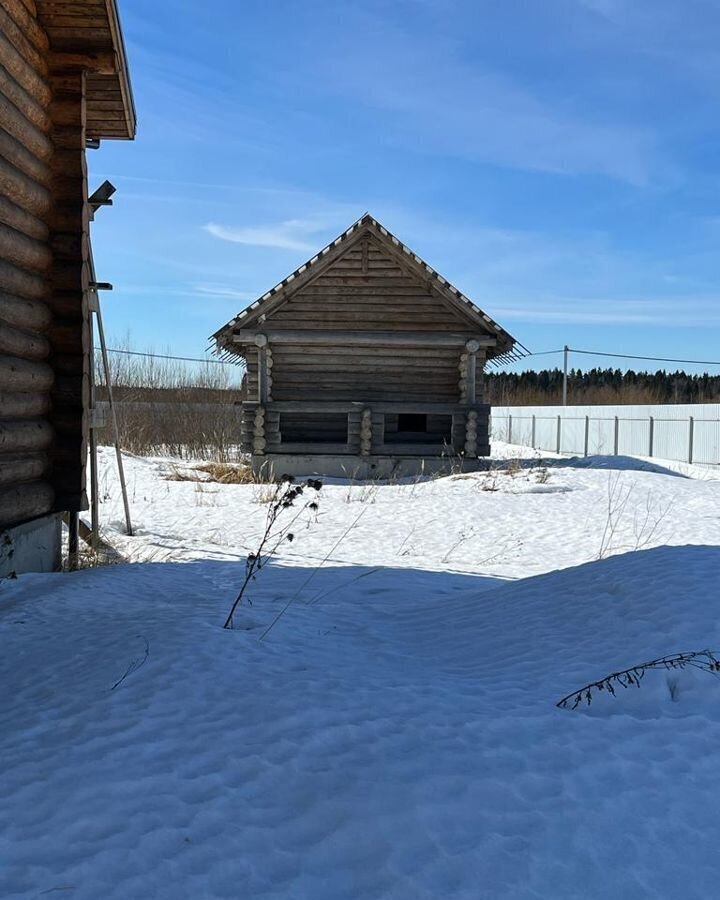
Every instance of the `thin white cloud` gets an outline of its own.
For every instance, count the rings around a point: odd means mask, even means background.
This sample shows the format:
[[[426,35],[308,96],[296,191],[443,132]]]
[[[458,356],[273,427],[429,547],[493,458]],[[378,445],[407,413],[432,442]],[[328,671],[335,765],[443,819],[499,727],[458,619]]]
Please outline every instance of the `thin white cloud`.
[[[671,299],[626,299],[587,297],[548,300],[535,297],[531,306],[522,301],[517,302],[497,301],[491,307],[494,316],[501,320],[551,324],[617,324],[686,327],[716,327],[720,324],[719,297],[678,296]],[[682,315],[677,314],[682,309]]]
[[[294,219],[281,222],[275,225],[243,227],[228,226],[210,222],[203,227],[205,231],[217,238],[225,241],[247,245],[293,250],[313,251],[316,247],[317,241],[308,240],[326,227],[314,221]]]
[[[350,37],[335,44],[335,52],[318,63],[333,71],[328,90],[338,91],[385,116],[384,138],[397,144],[425,152],[517,169],[567,175],[602,175],[639,186],[649,184],[658,173],[666,175],[671,167],[660,158],[654,132],[636,120],[620,121],[585,108],[571,89],[563,95],[547,96],[529,84],[466,61],[458,51],[457,42],[440,34],[429,39],[423,34],[400,31],[385,20],[368,17],[360,23],[371,38],[358,47]]]
[[[214,282],[212,283],[201,283],[193,285],[195,293],[206,296],[222,298],[230,298],[245,301],[254,301],[259,293],[239,290],[229,285]]]

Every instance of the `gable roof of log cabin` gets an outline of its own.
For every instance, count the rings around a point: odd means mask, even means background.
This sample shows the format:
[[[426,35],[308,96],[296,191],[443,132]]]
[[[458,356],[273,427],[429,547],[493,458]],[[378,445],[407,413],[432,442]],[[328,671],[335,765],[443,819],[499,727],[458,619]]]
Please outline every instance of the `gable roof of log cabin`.
[[[47,36],[48,65],[81,67],[86,69],[86,133],[88,138],[109,139],[134,139],[136,131],[136,114],[129,77],[125,50],[116,0],[36,0],[37,18]],[[30,39],[42,41],[42,36],[36,28]],[[28,17],[27,27],[32,27],[33,21]]]
[[[234,357],[243,356],[246,351],[236,337],[248,330],[264,328],[267,320],[280,328],[295,327],[299,316],[303,327],[310,330],[323,327],[322,323],[313,320],[312,312],[292,310],[294,298],[305,297],[312,285],[314,299],[318,294],[328,310],[339,311],[344,303],[356,299],[367,302],[378,275],[385,276],[381,282],[382,294],[378,300],[385,311],[392,298],[405,298],[405,321],[392,327],[396,330],[418,330],[414,313],[422,313],[427,330],[445,331],[450,327],[460,331],[472,331],[490,336],[495,343],[487,349],[487,358],[502,362],[520,358],[528,352],[521,344],[462,293],[370,215],[366,214],[304,264],[236,316],[212,336],[220,354]],[[368,301],[367,320],[344,326],[359,329],[372,325],[372,307]]]

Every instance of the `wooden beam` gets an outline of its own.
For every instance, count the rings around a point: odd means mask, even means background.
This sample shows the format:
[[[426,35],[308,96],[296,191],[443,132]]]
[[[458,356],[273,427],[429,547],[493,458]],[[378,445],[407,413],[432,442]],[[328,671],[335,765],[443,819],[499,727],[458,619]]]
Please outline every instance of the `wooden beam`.
[[[438,403],[418,401],[326,401],[292,400],[290,401],[271,401],[265,407],[268,412],[346,413],[355,411],[360,412],[368,406],[373,412],[392,413],[419,413],[445,415],[456,413],[465,413],[470,409],[476,409],[480,418],[489,416],[490,406],[486,404],[475,404],[471,406],[458,403]],[[242,407],[252,409],[259,404],[244,401]]]
[[[468,334],[425,332],[366,331],[308,330],[268,330],[241,332],[233,335],[233,343],[243,344],[254,343],[257,336],[264,333],[272,344],[306,343],[311,344],[329,344],[406,346],[410,345],[425,346],[464,346],[468,339]],[[473,335],[474,340],[478,341],[479,346],[492,347],[496,346],[496,338],[485,335]]]

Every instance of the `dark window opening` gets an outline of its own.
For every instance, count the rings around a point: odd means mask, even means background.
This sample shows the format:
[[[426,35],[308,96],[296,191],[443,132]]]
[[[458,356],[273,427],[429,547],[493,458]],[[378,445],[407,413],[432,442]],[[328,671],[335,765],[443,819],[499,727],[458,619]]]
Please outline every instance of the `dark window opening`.
[[[280,413],[281,443],[288,443],[299,442],[303,443],[332,444],[345,444],[348,439],[347,424],[348,418],[346,413]]]
[[[427,414],[398,414],[397,433],[425,433],[428,429]]]

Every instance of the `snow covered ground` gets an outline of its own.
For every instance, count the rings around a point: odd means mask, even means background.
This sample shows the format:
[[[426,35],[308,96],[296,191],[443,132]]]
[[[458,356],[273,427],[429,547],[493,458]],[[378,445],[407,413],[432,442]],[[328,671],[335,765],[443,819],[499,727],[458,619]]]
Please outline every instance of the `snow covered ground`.
[[[171,462],[126,457],[136,537],[122,536],[122,509],[111,453],[102,453],[103,521],[107,535],[133,564],[93,568],[69,575],[30,575],[0,583],[0,759],[0,895],[4,898],[300,898],[304,900],[460,898],[706,898],[718,893],[720,682],[704,672],[649,672],[642,684],[573,711],[555,708],[562,695],[611,672],[670,652],[719,647],[720,479],[711,470],[623,458],[535,459],[519,448],[498,446],[491,472],[397,485],[324,485],[317,514],[303,515],[273,564],[260,574],[232,632],[221,625],[265,523],[267,487],[165,480]],[[259,636],[290,599],[291,606],[263,641]]]

